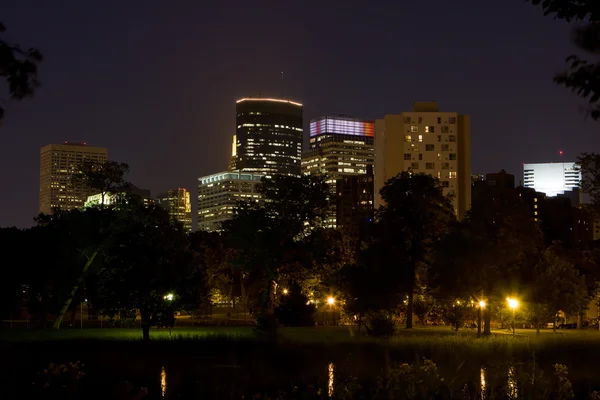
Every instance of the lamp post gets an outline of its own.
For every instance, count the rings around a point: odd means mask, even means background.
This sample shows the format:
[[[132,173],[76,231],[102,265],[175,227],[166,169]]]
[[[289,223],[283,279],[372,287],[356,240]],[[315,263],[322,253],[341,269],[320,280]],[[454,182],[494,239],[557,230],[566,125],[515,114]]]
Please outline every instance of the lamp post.
[[[516,308],[517,310],[519,304],[518,300],[512,298],[508,298],[506,299],[507,301],[510,309],[511,307],[513,314],[513,319],[512,323],[513,327],[513,337],[515,337],[515,326]]]
[[[484,300],[480,300],[478,304],[479,305],[478,312],[478,321],[477,334],[477,338],[480,338],[481,336],[482,313],[482,311],[486,306],[486,302]]]

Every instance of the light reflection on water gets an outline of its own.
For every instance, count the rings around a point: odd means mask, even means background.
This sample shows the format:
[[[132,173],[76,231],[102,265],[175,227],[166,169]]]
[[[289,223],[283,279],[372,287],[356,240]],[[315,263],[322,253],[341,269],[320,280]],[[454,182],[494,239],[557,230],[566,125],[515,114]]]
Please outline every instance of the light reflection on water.
[[[166,395],[167,385],[167,376],[166,371],[164,366],[162,366],[161,369],[161,380],[160,378],[161,384],[161,390],[162,398],[164,399]]]
[[[485,400],[486,398],[486,387],[485,372],[485,368],[481,367],[480,372],[480,384],[481,400]]]
[[[328,385],[328,396],[331,397],[333,396],[334,388],[334,382],[335,366],[333,363],[329,363],[328,368],[328,378],[329,376]]]
[[[515,372],[515,368],[513,366],[509,366],[508,369],[508,398],[511,399],[517,399],[518,397],[518,390]]]

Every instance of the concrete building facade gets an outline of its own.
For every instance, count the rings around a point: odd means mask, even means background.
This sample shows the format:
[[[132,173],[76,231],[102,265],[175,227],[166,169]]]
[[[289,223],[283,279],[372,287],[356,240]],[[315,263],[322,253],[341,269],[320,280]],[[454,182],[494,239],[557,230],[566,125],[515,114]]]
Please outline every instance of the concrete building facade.
[[[198,178],[198,230],[213,232],[222,230],[222,223],[232,218],[235,208],[240,201],[253,202],[260,202],[261,196],[257,191],[257,187],[264,175],[237,171],[226,171],[220,173]]]
[[[523,163],[523,186],[534,189],[538,192],[544,193],[549,197],[554,197],[558,195],[564,195],[568,192],[578,189],[581,181],[581,172],[577,167],[575,162],[552,162],[548,163]]]
[[[72,143],[66,142],[62,144],[50,144],[40,148],[40,184],[39,207],[40,213],[51,213],[52,209],[68,210],[83,207],[88,197],[91,193],[80,183],[73,181],[72,177],[79,172],[81,164],[85,162],[105,163],[108,158],[108,152],[106,148],[89,146],[85,143]]]
[[[375,174],[375,206],[378,207],[383,203],[379,193],[385,182],[403,171],[428,174],[440,180],[444,194],[452,194],[454,203],[454,209],[457,216],[462,219],[471,206],[471,178],[470,129],[470,116],[451,112],[441,112],[436,102],[415,102],[412,111],[388,115],[375,121],[375,141],[376,151]]]

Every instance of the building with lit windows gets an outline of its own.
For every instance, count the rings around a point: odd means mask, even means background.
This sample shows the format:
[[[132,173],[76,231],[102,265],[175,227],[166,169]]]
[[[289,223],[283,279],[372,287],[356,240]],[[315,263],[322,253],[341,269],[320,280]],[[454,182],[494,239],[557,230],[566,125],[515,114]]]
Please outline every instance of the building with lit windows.
[[[160,206],[167,210],[172,220],[176,221],[182,224],[185,231],[190,233],[192,230],[192,216],[190,192],[183,188],[176,189],[171,189],[166,193],[159,195],[157,201]]]
[[[412,111],[386,115],[384,118],[376,120],[375,127],[376,160],[375,165],[375,206],[380,206],[383,202],[379,193],[385,182],[403,171],[428,174],[440,180],[444,194],[452,194],[456,216],[462,219],[471,206],[471,178],[470,129],[470,116],[451,112],[441,112],[436,102],[415,102]]]
[[[236,106],[236,146],[234,168],[241,171],[271,176],[277,174],[299,176],[301,172],[301,159],[303,136],[303,105],[289,100],[266,98],[244,98],[237,101]]]
[[[260,202],[261,196],[257,191],[257,187],[264,175],[237,171],[227,171],[199,178],[198,179],[198,230],[213,232],[222,230],[222,223],[229,220],[233,217],[234,210],[240,201],[253,202]]]
[[[369,167],[373,167],[375,160],[374,129],[374,121],[368,121],[346,116],[328,116],[311,120],[310,128],[309,150],[302,154],[302,173],[306,175],[319,175],[328,177],[327,182],[330,186],[332,209],[325,226],[334,227],[338,225],[336,221],[338,213],[335,208],[349,204],[345,201],[339,202],[338,184],[342,184],[341,188],[357,187],[355,182],[351,180],[339,181],[345,177],[366,175]],[[367,197],[368,207],[373,208],[373,194],[372,185]],[[342,212],[343,215],[350,215],[350,212]]]
[[[358,229],[373,222],[374,214],[373,197],[374,199],[374,181],[373,168],[369,164],[366,174],[341,176],[336,182],[336,228],[349,228]]]
[[[134,185],[129,184],[125,190],[114,193],[98,193],[88,196],[86,201],[83,207],[90,207],[100,205],[113,205],[122,202],[126,202],[128,198],[133,197],[140,198],[145,206],[153,204],[154,200],[150,197],[150,190],[138,188]]]
[[[108,155],[106,148],[89,146],[85,143],[72,143],[66,142],[62,144],[50,144],[40,148],[40,182],[39,209],[40,213],[50,213],[54,208],[65,210],[83,207],[87,198],[92,193],[81,183],[74,182],[71,177],[78,172],[82,162],[89,162],[106,163]]]
[[[523,185],[545,194],[549,197],[568,194],[568,192],[578,191],[581,180],[581,172],[577,167],[576,163],[572,162],[557,162],[553,163],[523,163]]]

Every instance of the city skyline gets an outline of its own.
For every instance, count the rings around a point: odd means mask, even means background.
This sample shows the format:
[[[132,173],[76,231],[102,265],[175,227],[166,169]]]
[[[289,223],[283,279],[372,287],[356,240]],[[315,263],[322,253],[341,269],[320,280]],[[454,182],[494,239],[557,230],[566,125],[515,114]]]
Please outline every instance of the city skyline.
[[[284,97],[304,103],[304,144],[308,139],[308,121],[319,116],[343,113],[370,120],[407,108],[415,101],[435,100],[446,109],[472,115],[472,172],[482,174],[504,169],[521,179],[522,162],[556,162],[562,149],[565,158],[573,160],[583,151],[598,148],[598,124],[585,119],[579,108],[584,102],[552,82],[552,75],[563,67],[563,59],[572,52],[568,24],[543,17],[540,10],[520,2],[488,10],[478,1],[462,1],[460,7],[440,1],[430,5],[383,3],[366,9],[351,3],[341,10],[323,5],[318,9],[322,18],[335,24],[318,24],[309,31],[305,23],[312,20],[311,7],[290,6],[254,7],[238,2],[206,8],[189,4],[169,8],[151,0],[141,14],[134,5],[109,2],[100,7],[80,5],[66,9],[34,1],[26,6],[15,2],[0,6],[10,36],[25,47],[38,46],[46,58],[40,66],[41,87],[32,100],[8,104],[0,135],[14,143],[2,160],[0,177],[11,190],[0,202],[2,209],[12,211],[0,213],[0,226],[30,227],[37,212],[39,163],[36,159],[40,146],[70,140],[109,148],[112,160],[127,162],[131,167],[129,180],[158,194],[170,187],[193,187],[197,177],[225,170],[230,160],[231,137],[235,132],[235,100],[262,92],[263,96]],[[409,34],[423,22],[406,17],[403,24],[392,24],[396,17],[429,14],[430,30],[417,38]],[[172,21],[165,30],[154,30],[167,11]],[[215,17],[198,27],[192,22],[208,11]],[[110,20],[111,31],[99,38],[96,27]],[[166,52],[164,60],[148,63],[149,56],[162,49]],[[175,76],[158,82],[155,77],[174,68]],[[255,58],[256,63],[235,62]],[[247,21],[259,22],[248,29]]]

